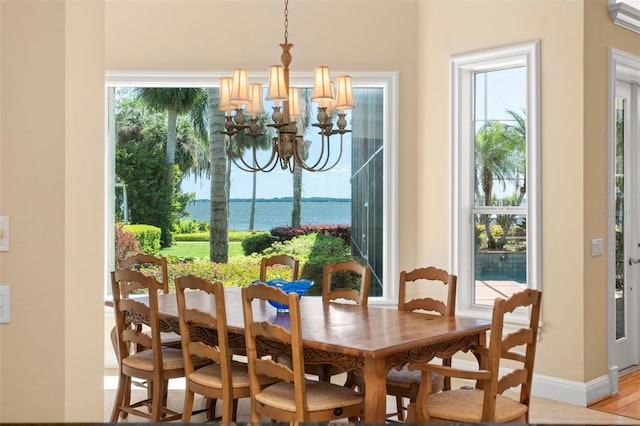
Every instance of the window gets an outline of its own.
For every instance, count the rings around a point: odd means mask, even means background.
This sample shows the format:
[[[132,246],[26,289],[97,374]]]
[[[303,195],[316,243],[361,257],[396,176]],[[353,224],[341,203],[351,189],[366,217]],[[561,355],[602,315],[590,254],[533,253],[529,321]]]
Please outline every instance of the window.
[[[354,94],[358,106],[348,116],[353,133],[350,134],[352,141],[346,148],[351,150],[351,179],[353,251],[368,261],[372,271],[371,298],[388,299],[395,293],[397,270],[397,203],[396,199],[397,137],[397,73],[362,73],[352,72]],[[108,231],[113,229],[115,207],[113,202],[122,189],[115,189],[115,140],[114,123],[115,89],[121,87],[216,87],[219,83],[219,78],[230,73],[161,73],[109,72],[106,78],[109,117],[108,134],[108,209],[109,215],[107,233],[109,265],[113,264],[114,242],[113,234]],[[291,72],[291,83],[300,87],[313,87],[313,74],[298,74]],[[304,179],[307,185],[313,185],[312,180],[320,178],[330,172],[308,174]],[[268,74],[256,75],[256,80],[266,83]],[[309,134],[310,139],[316,136]]]
[[[453,173],[452,270],[458,273],[459,314],[483,317],[489,317],[495,296],[507,296],[526,287],[540,289],[539,137],[539,42],[526,43],[454,56],[451,60],[452,78],[452,141]]]

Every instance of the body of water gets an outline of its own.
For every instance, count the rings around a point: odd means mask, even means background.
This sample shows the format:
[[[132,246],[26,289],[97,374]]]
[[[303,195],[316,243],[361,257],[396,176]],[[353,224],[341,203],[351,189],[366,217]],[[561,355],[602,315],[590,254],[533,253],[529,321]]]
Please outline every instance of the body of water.
[[[316,225],[327,224],[351,224],[351,201],[347,199],[335,199],[307,200],[303,199],[301,207],[301,224],[312,224]],[[256,201],[256,206],[254,224],[254,231],[269,231],[273,228],[280,226],[291,226],[292,201],[279,199],[271,200],[260,199]],[[251,206],[251,200],[231,200],[229,207],[230,230],[248,230],[249,226]],[[210,222],[210,200],[195,200],[187,205],[186,210],[189,214],[188,218],[203,221]]]

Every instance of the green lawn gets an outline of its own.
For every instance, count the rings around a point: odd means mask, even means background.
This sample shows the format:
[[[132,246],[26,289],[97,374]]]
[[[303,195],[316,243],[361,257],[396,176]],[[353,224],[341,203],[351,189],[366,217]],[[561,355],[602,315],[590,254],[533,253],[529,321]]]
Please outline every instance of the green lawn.
[[[209,258],[209,242],[176,242],[170,247],[165,249],[161,249],[159,254],[162,256],[171,256],[193,258]],[[229,242],[229,257],[240,254],[243,254],[242,247],[240,242]]]

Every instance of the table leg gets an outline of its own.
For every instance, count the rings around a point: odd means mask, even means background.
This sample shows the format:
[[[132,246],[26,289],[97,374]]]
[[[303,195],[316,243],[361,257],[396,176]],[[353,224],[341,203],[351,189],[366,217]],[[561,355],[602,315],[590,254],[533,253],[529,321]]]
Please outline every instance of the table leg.
[[[365,391],[365,409],[363,421],[367,423],[384,423],[386,415],[386,374],[387,374],[385,358],[365,358],[363,371]]]

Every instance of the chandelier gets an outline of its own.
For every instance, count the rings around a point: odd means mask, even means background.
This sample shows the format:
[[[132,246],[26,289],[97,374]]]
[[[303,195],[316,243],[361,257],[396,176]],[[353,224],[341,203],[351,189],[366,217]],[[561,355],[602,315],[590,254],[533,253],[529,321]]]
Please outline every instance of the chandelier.
[[[225,112],[225,129],[222,133],[228,136],[227,151],[235,165],[242,170],[252,172],[270,172],[279,164],[282,169],[287,169],[292,173],[297,167],[312,172],[331,170],[341,159],[343,146],[343,135],[351,131],[347,129],[346,111],[355,108],[352,92],[351,77],[347,75],[336,76],[336,90],[334,97],[334,82],[330,80],[329,67],[317,65],[314,69],[314,85],[312,101],[317,103],[317,122],[311,125],[318,128],[321,142],[318,155],[308,163],[309,141],[304,140],[298,129],[297,120],[301,117],[298,87],[290,87],[289,82],[289,65],[292,60],[290,51],[294,44],[288,43],[288,0],[284,0],[284,43],[280,44],[282,49],[281,60],[282,65],[269,65],[269,85],[266,99],[274,102],[271,120],[266,126],[275,129],[275,136],[266,135],[257,118],[265,113],[262,98],[263,87],[261,83],[249,83],[247,69],[235,69],[232,77],[224,77],[220,79],[220,98],[219,109]],[[269,138],[270,156],[268,161],[260,160],[257,153],[260,149],[259,139]],[[250,161],[244,160],[243,155],[246,148],[251,151]],[[335,135],[339,136],[339,147],[334,147],[332,154],[331,143],[335,143]],[[335,127],[333,122],[336,114]],[[244,143],[248,139],[250,143]]]

